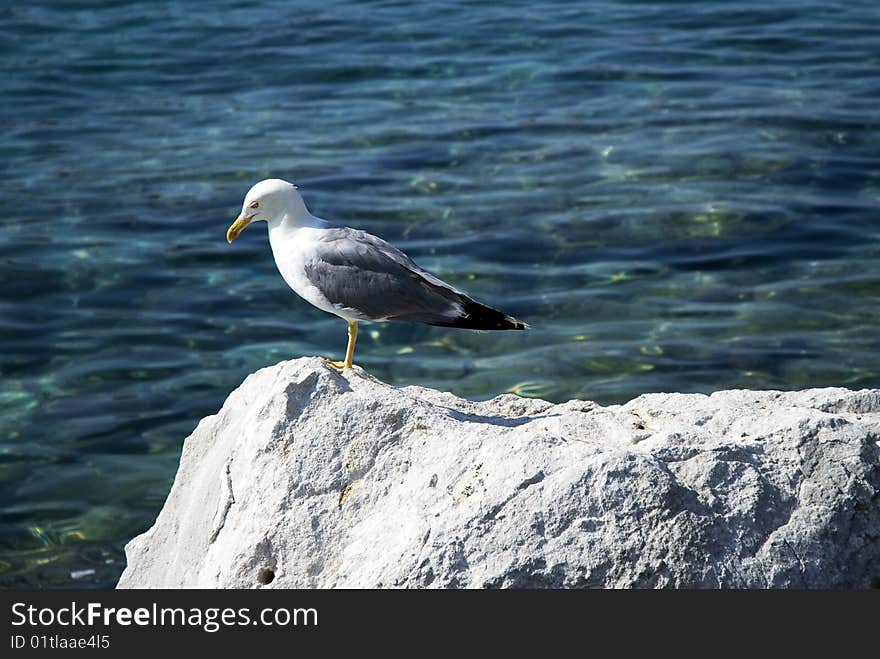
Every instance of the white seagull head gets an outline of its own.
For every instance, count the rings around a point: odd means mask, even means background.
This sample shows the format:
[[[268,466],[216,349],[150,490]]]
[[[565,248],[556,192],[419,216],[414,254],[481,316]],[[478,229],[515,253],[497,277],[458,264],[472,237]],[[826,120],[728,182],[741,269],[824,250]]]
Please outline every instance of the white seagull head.
[[[243,203],[241,213],[235,221],[229,228],[226,235],[228,243],[234,241],[246,227],[253,221],[265,221],[271,224],[289,219],[293,221],[301,220],[309,215],[301,196],[295,185],[280,179],[266,179],[255,184],[248,192]]]

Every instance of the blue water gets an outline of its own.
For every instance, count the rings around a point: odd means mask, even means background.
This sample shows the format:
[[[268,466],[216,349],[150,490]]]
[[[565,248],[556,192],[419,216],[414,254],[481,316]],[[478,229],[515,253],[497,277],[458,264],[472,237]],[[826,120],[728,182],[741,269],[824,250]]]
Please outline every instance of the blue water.
[[[56,2],[5,3],[0,10],[0,63],[3,226],[0,241],[0,585],[111,586],[123,567],[122,544],[151,524],[170,487],[183,439],[251,370],[300,355],[343,355],[345,323],[296,299],[275,271],[263,225],[254,226],[230,247],[223,236],[251,183],[270,176],[295,180],[315,214],[382,235],[452,284],[531,323],[531,332],[490,334],[402,325],[362,327],[357,361],[385,382],[437,386],[474,399],[511,391],[558,401],[573,397],[620,403],[642,392],[822,386],[880,387],[880,211],[880,6],[875,2],[441,2],[215,2]]]

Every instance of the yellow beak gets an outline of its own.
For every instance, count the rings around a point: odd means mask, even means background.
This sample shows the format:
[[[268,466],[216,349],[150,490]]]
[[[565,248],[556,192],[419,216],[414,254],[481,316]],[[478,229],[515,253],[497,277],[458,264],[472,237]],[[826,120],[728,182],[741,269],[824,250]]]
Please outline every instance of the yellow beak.
[[[243,214],[238,216],[234,223],[227,229],[226,237],[229,244],[236,239],[240,234],[250,223],[253,216],[244,216]]]

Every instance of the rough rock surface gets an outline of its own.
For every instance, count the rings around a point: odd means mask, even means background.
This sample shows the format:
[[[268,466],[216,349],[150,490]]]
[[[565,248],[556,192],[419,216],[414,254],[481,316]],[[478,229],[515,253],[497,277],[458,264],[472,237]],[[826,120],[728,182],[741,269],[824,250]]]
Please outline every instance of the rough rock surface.
[[[737,390],[706,394],[649,394],[621,406],[602,407],[582,400],[559,404],[504,395],[480,404],[421,387],[394,388],[374,379],[358,368],[339,374],[311,357],[258,370],[230,395],[218,414],[203,419],[185,443],[174,486],[154,526],[126,546],[128,564],[118,587],[870,587],[880,580],[880,390],[817,389],[791,393]]]

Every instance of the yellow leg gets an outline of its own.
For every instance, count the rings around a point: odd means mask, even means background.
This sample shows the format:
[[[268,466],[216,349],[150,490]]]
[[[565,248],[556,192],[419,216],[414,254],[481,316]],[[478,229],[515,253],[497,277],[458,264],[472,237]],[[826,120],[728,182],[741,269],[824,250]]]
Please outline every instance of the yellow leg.
[[[348,329],[348,342],[346,354],[345,365],[344,363],[345,368],[351,368],[353,364],[353,359],[355,350],[355,346],[358,334],[358,326],[357,321],[350,321]]]
[[[323,360],[326,364],[340,370],[352,367],[355,348],[358,332],[358,326],[357,321],[350,321],[348,327],[348,341],[345,360],[344,362],[334,361],[327,359]]]

